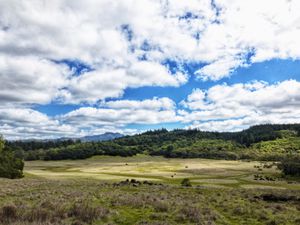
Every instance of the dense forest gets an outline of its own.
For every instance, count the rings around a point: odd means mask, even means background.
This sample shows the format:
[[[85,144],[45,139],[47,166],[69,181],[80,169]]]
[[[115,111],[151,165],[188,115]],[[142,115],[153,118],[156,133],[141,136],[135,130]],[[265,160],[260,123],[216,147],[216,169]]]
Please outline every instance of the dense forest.
[[[31,141],[11,141],[6,143],[6,149],[15,151],[16,155],[27,160],[51,160],[74,159],[82,159],[90,157],[94,155],[131,156],[140,153],[155,155],[161,155],[167,157],[194,158],[194,157],[209,158],[232,159],[276,160],[281,159],[283,155],[300,153],[300,124],[271,125],[267,124],[254,126],[239,132],[210,132],[195,130],[178,130],[169,131],[165,129],[150,131],[144,133],[131,136],[127,136],[109,141],[80,143],[80,141],[69,140]]]
[[[138,154],[145,154],[161,156],[172,158],[208,158],[215,159],[246,160],[282,161],[281,168],[289,173],[297,174],[299,170],[291,172],[290,167],[299,166],[300,144],[300,124],[295,124],[273,125],[268,124],[254,126],[239,132],[211,132],[196,130],[188,130],[178,129],[171,131],[164,129],[149,131],[144,133],[131,136],[126,136],[116,139],[108,141],[90,142],[83,142],[71,140],[57,140],[39,141],[35,140],[27,141],[7,141],[2,151],[14,158],[28,160],[47,160],[84,159],[96,155],[125,156],[123,157],[132,156]],[[9,157],[2,154],[2,157]]]

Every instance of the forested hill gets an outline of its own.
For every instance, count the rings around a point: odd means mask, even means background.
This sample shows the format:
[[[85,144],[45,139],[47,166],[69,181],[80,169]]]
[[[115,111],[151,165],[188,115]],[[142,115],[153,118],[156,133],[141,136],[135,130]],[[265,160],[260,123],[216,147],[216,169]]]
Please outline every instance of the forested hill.
[[[240,144],[245,146],[249,146],[254,143],[262,141],[274,140],[282,137],[283,133],[279,131],[288,130],[300,137],[300,124],[285,124],[275,125],[267,124],[265,125],[259,125],[253,126],[248,129],[238,132],[212,132],[196,130],[197,129],[190,130],[176,129],[172,131],[169,131],[165,129],[150,131],[137,135],[131,136],[127,136],[123,138],[117,139],[116,142],[121,144],[128,145],[128,141],[132,145],[140,145],[144,143],[150,144],[150,146],[153,142],[176,141],[182,139],[180,138],[186,139],[185,138],[194,140],[199,139],[221,139],[229,141],[234,141]]]
[[[183,130],[179,129],[171,131],[165,129],[150,131],[140,134],[131,136],[127,136],[113,140],[101,142],[87,142],[85,143],[70,141],[45,142],[41,143],[37,141],[29,142],[7,142],[5,147],[14,150],[17,154],[22,156],[27,160],[34,160],[38,159],[49,160],[72,159],[81,159],[96,155],[111,155],[130,156],[139,153],[154,155],[162,155],[166,157],[194,157],[211,158],[234,159],[262,159],[275,160],[286,154],[300,154],[300,124],[295,124],[273,125],[268,124],[255,126],[240,132],[210,132],[195,130]]]

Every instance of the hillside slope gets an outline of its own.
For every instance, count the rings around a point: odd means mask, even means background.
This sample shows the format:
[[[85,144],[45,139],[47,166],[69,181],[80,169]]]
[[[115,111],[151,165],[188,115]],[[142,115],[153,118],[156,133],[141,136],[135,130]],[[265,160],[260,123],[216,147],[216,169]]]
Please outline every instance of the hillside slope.
[[[210,132],[195,130],[178,130],[168,131],[165,129],[150,131],[137,135],[121,137],[113,140],[98,142],[65,142],[64,144],[49,148],[43,143],[44,148],[35,149],[34,146],[41,146],[35,143],[30,150],[23,149],[24,151],[25,159],[29,160],[42,159],[49,160],[72,159],[81,159],[90,157],[94,155],[110,155],[131,156],[140,153],[155,155],[161,155],[167,157],[196,158],[194,157],[205,158],[232,159],[260,159],[277,160],[284,155],[293,154],[300,154],[300,124],[270,125],[268,124],[255,126],[240,132]],[[22,144],[20,145],[10,145],[18,148],[20,152],[22,149]]]

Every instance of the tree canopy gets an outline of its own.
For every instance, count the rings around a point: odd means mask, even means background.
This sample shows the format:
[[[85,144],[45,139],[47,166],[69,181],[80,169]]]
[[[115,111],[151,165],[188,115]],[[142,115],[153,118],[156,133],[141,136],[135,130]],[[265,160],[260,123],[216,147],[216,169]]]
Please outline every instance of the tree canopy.
[[[244,159],[267,160],[278,161],[287,154],[300,154],[300,124],[267,124],[254,126],[239,132],[209,132],[192,129],[192,130],[177,129],[170,131],[163,129],[144,132],[144,133],[131,136],[127,136],[113,140],[97,142],[79,142],[75,140],[29,141],[14,141],[7,142],[6,148],[12,148],[16,156],[23,156],[25,160],[52,160],[75,159],[84,159],[95,155],[130,156],[141,153],[152,155],[160,155],[165,157],[196,158],[231,159]]]
[[[0,177],[15,179],[15,178],[19,178],[23,177],[23,170],[24,164],[21,158],[17,157],[14,152],[7,149],[5,149],[4,141],[2,137],[0,137]]]

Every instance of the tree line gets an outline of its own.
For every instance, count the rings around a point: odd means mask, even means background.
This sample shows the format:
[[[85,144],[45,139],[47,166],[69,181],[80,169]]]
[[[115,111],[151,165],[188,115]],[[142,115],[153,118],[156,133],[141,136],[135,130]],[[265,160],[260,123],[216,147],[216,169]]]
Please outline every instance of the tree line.
[[[125,156],[132,156],[140,153],[152,155],[158,155],[166,157],[193,158],[229,159],[233,160],[240,159],[267,160],[278,161],[289,155],[300,155],[300,124],[293,124],[273,125],[268,124],[254,126],[239,132],[210,132],[193,129],[189,130],[177,129],[170,131],[164,129],[154,130],[131,136],[125,136],[114,140],[97,142],[81,142],[76,140],[24,141],[8,141],[1,151],[2,162],[5,161],[3,157],[10,158],[10,162],[17,162],[11,167],[21,168],[20,159],[31,160],[47,160],[84,159],[96,155]],[[296,164],[286,162],[295,162],[295,158],[291,157],[281,164],[283,171],[292,171],[287,169],[291,164],[294,169]],[[9,165],[4,166],[9,168]]]
[[[238,159],[255,158],[259,157],[260,153],[254,151],[269,145],[268,141],[273,141],[284,137],[288,133],[282,131],[289,131],[288,135],[300,136],[300,124],[293,124],[273,125],[266,124],[251,127],[243,131],[237,132],[212,132],[202,131],[194,129],[190,130],[177,129],[170,131],[163,129],[144,132],[144,133],[131,136],[127,136],[110,141],[92,142],[83,142],[71,140],[45,141],[10,141],[6,143],[6,148],[14,151],[16,155],[27,160],[39,160],[82,159],[90,157],[94,155],[108,155],[131,156],[140,153],[144,153],[152,155],[161,155],[167,157],[174,157],[189,158],[193,157],[212,158]],[[273,152],[272,157],[275,159],[281,155],[274,155],[279,152]],[[263,143],[261,146],[255,143]],[[292,147],[297,149],[298,145]]]

